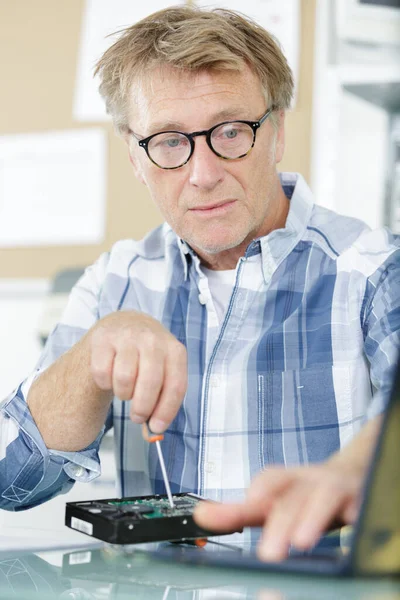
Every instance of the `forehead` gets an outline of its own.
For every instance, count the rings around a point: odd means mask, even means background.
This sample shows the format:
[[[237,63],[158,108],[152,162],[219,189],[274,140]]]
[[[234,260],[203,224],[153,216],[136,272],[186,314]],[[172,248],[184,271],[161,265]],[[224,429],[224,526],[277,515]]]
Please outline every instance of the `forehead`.
[[[132,86],[130,108],[130,117],[134,123],[146,128],[171,123],[180,123],[184,124],[187,119],[192,125],[194,117],[212,120],[214,115],[224,114],[227,118],[236,116],[243,118],[247,116],[254,118],[254,111],[259,112],[265,108],[265,102],[259,78],[245,65],[241,71],[228,70],[222,71],[202,71],[193,73],[168,67],[154,69],[138,83]]]

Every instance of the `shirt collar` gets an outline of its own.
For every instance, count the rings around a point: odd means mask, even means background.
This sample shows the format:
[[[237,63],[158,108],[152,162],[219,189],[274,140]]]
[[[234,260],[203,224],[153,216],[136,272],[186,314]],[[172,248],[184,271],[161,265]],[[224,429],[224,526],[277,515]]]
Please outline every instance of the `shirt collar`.
[[[265,281],[269,282],[273,273],[278,266],[291,252],[303,237],[310,220],[314,204],[312,192],[302,176],[296,173],[280,173],[279,175],[283,189],[290,202],[288,215],[284,228],[275,230],[260,239],[260,247],[262,255],[262,261],[263,273]]]
[[[182,261],[184,272],[184,278],[186,282],[188,275],[188,269],[191,261],[197,256],[190,246],[183,240],[179,236],[175,234]]]

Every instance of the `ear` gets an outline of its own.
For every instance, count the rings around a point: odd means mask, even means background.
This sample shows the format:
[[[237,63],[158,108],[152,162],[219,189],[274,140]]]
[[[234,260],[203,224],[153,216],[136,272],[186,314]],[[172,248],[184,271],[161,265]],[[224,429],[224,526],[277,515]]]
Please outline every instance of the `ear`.
[[[139,160],[131,146],[131,140],[129,134],[124,134],[122,136],[128,147],[128,151],[129,161],[131,162],[136,177],[142,184],[146,185],[146,182],[144,176],[143,170]]]
[[[280,110],[278,114],[278,125],[276,133],[276,138],[275,159],[277,165],[282,160],[284,152],[285,146],[285,110]]]

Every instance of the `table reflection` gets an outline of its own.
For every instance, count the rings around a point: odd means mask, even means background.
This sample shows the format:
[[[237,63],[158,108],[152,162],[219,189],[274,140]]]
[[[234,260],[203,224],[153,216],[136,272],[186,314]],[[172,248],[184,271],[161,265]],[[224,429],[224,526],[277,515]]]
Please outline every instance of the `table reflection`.
[[[124,547],[106,546],[96,549],[7,556],[0,557],[0,598],[28,600],[66,599],[73,600],[124,600],[128,599],[169,600],[251,599],[262,600],[332,600],[336,599],[390,600],[400,597],[400,582],[367,580],[341,581],[330,578],[282,575],[181,564],[156,560],[151,553],[162,545],[148,544],[139,547]]]

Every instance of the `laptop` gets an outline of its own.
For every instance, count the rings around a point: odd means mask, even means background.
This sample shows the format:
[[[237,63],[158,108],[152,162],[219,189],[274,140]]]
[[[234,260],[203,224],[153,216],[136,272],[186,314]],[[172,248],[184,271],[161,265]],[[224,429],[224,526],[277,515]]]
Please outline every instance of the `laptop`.
[[[185,563],[231,568],[293,573],[351,576],[400,576],[400,360],[399,360],[389,403],[382,424],[375,451],[372,458],[363,493],[363,499],[358,519],[354,527],[350,542],[347,548],[330,546],[328,536],[312,550],[304,553],[295,552],[282,562],[263,562],[257,559],[255,552],[223,547],[216,549],[216,544],[209,549],[192,547],[160,547],[153,555],[164,560],[172,560]]]

